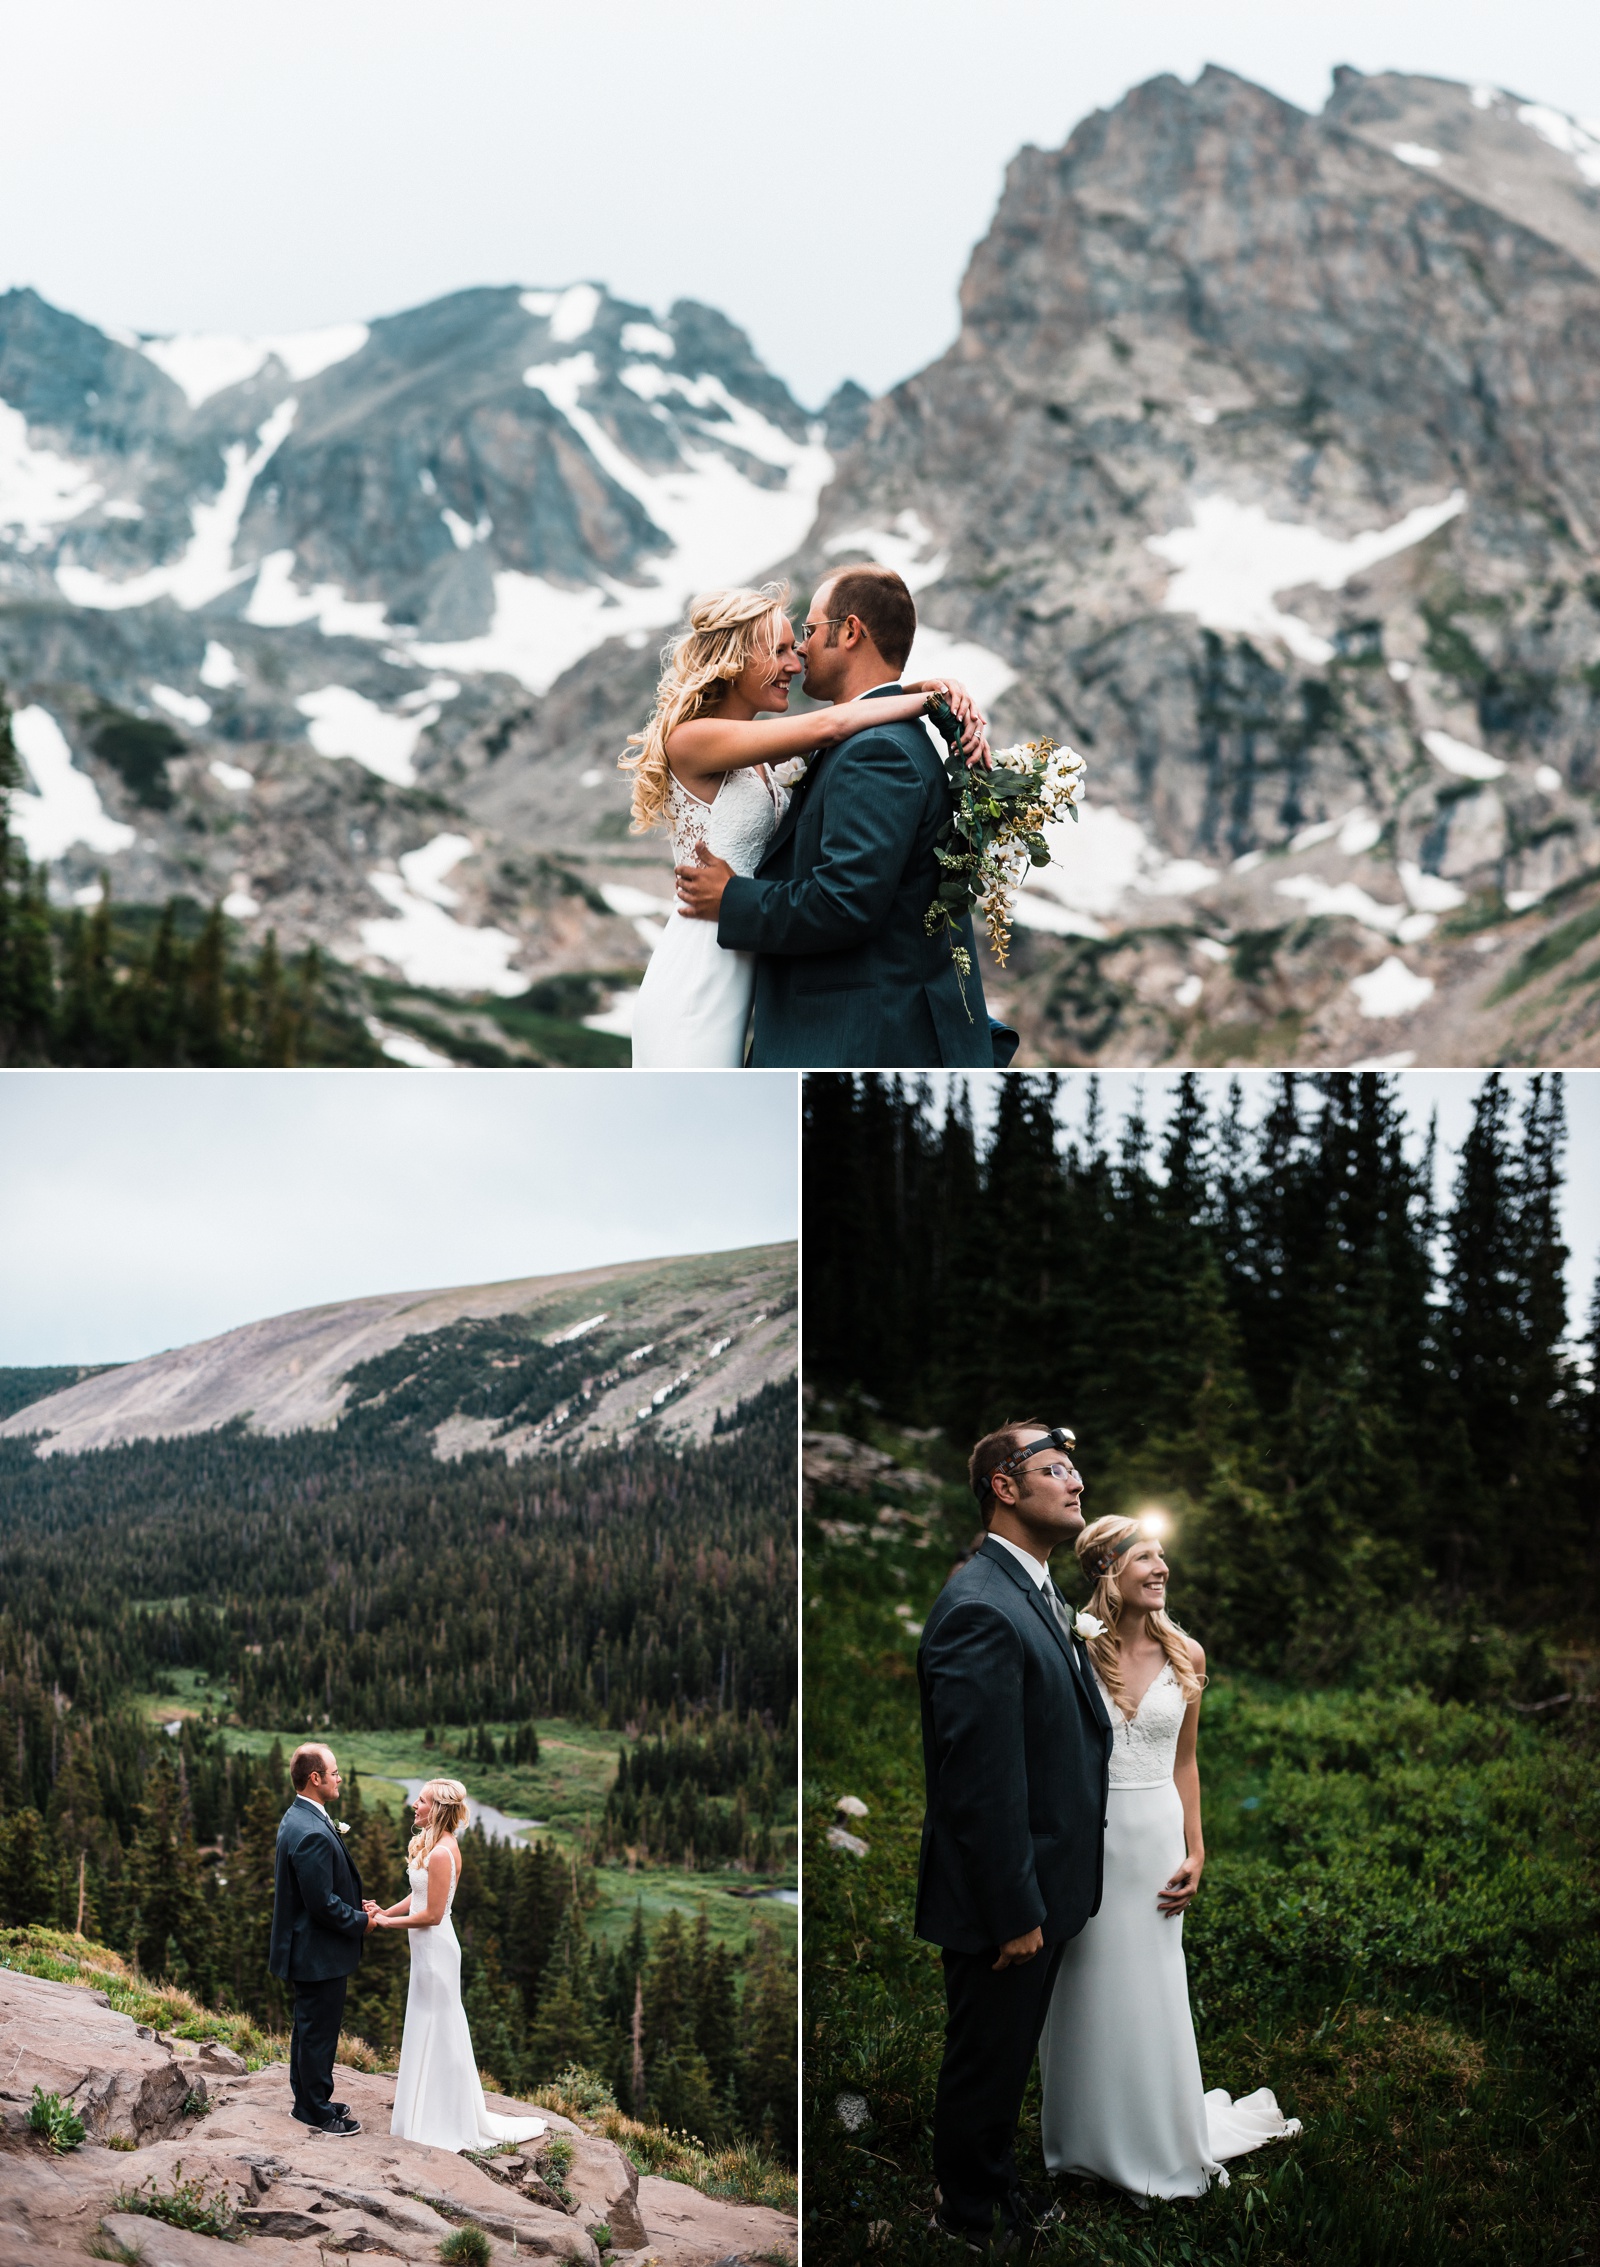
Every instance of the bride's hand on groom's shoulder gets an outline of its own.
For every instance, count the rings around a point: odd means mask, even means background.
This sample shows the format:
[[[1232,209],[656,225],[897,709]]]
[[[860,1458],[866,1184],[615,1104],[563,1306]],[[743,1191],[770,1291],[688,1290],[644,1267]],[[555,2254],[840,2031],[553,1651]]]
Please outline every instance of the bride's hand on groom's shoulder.
[[[962,747],[969,769],[979,765],[992,769],[993,765],[988,738],[988,721],[965,686],[955,679],[924,680],[914,689],[942,697],[954,714],[961,729]]]

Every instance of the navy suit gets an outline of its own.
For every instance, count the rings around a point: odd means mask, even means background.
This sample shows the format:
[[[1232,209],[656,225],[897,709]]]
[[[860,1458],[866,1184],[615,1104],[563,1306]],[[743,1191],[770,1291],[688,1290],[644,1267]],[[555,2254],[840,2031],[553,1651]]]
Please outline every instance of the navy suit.
[[[268,1961],[270,1972],[292,1984],[294,2000],[290,2071],[294,2110],[304,2121],[319,2125],[328,2121],[339,2032],[348,1979],[358,1965],[368,1925],[360,1876],[343,1838],[320,1805],[298,1796],[281,1820],[276,1842],[275,1891]]]
[[[927,1799],[919,1862],[915,1933],[943,1946],[948,2024],[934,2112],[934,2161],[945,2217],[963,2228],[986,2233],[996,2211],[1015,2217],[1013,2138],[1063,1946],[1099,1908],[1112,1729],[1082,1647],[1024,1567],[992,1535],[945,1587],[927,1619],[918,1657]],[[998,1947],[1039,1928],[1045,1948],[1030,1960],[995,1972]]]
[[[987,1014],[968,915],[960,934],[973,962],[971,975],[958,981],[947,932],[928,937],[923,920],[942,878],[933,847],[950,814],[950,788],[930,735],[919,719],[870,727],[818,755],[800,783],[755,875],[730,879],[720,905],[719,944],[757,954],[751,1067],[843,1068],[1006,1067],[1017,1047],[1016,1035]],[[873,689],[872,699],[900,691],[897,684]]]

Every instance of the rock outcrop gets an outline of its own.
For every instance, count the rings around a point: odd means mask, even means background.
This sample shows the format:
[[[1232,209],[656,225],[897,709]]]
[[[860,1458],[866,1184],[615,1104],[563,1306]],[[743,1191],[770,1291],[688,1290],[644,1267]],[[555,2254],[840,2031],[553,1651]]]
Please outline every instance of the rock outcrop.
[[[1511,1052],[1582,1058],[1600,1026],[1569,998],[1564,1019],[1514,974],[1521,955],[1589,905],[1600,845],[1600,147],[1569,121],[1493,90],[1344,72],[1317,118],[1226,72],[1208,68],[1193,86],[1160,77],[1081,123],[1060,151],[1024,150],[963,284],[961,336],[942,360],[880,401],[823,502],[804,568],[875,553],[904,567],[937,639],[989,677],[1004,728],[1068,739],[1091,761],[1083,825],[1059,829],[1060,866],[1025,893],[1014,974],[998,984],[1037,1059],[1346,1061],[1419,1038],[1429,1060],[1483,1060],[1486,1030]]]
[[[530,2256],[599,2267],[601,2244],[632,2267],[708,2267],[753,2256],[796,2256],[796,2222],[778,2211],[708,2197],[672,2181],[643,2178],[618,2145],[548,2110],[548,2133],[516,2152],[475,2160],[391,2137],[394,2078],[339,2069],[337,2089],[364,2127],[356,2137],[317,2135],[292,2120],[284,2066],[247,2073],[224,2067],[225,2054],[141,2037],[132,2022],[80,1988],[0,1972],[0,2042],[8,2071],[0,2147],[0,2267],[82,2257],[92,2243],[106,2256],[138,2254],[148,2267],[310,2267],[327,2254],[375,2253],[392,2260],[437,2261],[439,2242],[464,2223],[483,2229],[496,2267]],[[135,2192],[169,2192],[180,2179],[228,2201],[241,2241],[229,2245],[127,2208]],[[34,2083],[73,2101],[93,2136],[78,2149],[53,2157],[25,2125]],[[567,2144],[571,2161],[558,2168],[544,2154],[555,2139]],[[526,2107],[492,2097],[492,2107],[526,2116]]]

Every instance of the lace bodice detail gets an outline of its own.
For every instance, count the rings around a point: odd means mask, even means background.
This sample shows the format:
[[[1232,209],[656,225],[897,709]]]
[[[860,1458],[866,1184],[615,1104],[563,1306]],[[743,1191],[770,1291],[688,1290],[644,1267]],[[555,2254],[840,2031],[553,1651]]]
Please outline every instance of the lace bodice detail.
[[[1095,1676],[1113,1728],[1113,1743],[1108,1781],[1112,1788],[1144,1788],[1164,1785],[1172,1780],[1178,1739],[1186,1704],[1170,1663],[1166,1663],[1144,1694],[1134,1718],[1129,1721],[1095,1670]]]
[[[787,791],[769,780],[762,767],[749,767],[724,774],[715,798],[708,803],[689,793],[674,777],[669,784],[669,814],[674,863],[691,863],[700,842],[741,876],[755,873],[787,802]]]

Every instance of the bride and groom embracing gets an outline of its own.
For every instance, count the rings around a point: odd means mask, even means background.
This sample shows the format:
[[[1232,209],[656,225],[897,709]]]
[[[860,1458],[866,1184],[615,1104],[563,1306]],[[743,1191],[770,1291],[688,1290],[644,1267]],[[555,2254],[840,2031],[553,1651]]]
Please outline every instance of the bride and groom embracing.
[[[632,1014],[632,1058],[635,1068],[741,1067],[751,1067],[834,1068],[1006,1067],[1018,1035],[987,1015],[977,971],[958,977],[948,933],[929,935],[925,919],[942,877],[935,847],[951,816],[951,785],[921,718],[936,695],[954,711],[968,764],[990,763],[985,721],[964,688],[949,679],[901,681],[917,624],[910,590],[894,570],[873,564],[844,567],[818,587],[798,634],[785,609],[786,584],[713,592],[692,602],[689,627],[668,649],[652,718],[620,763],[633,774],[633,831],[670,825],[678,900],[650,962]],[[790,689],[803,672],[803,691],[828,707],[788,717]],[[973,956],[971,918],[963,913],[955,941]]]
[[[1071,1431],[1026,1420],[987,1434],[972,1450],[968,1470],[986,1531],[981,1547],[951,1578],[929,1614],[917,1657],[927,1798],[919,1864],[915,1933],[942,1947],[948,2023],[932,2121],[937,2232],[974,2249],[1018,2250],[1060,2216],[1060,2207],[1021,2190],[1014,2162],[1015,2131],[1036,2051],[1041,2063],[1043,2156],[1050,2174],[1097,2176],[1142,2198],[1201,2195],[1228,2159],[1298,2130],[1266,2088],[1232,2103],[1221,2088],[1205,2094],[1188,1998],[1181,1925],[1205,1865],[1196,1745],[1205,1655],[1165,1614],[1168,1567],[1160,1543],[1133,1518],[1103,1518],[1085,1527]],[[1051,1580],[1050,1552],[1069,1540],[1094,1588],[1088,1611],[1073,1614]]]
[[[293,2118],[319,2132],[346,2136],[362,2131],[348,2104],[332,2099],[335,2061],[348,1979],[358,1966],[364,1938],[378,1928],[408,1930],[412,1965],[390,2133],[454,2152],[530,2140],[547,2130],[543,2119],[512,2120],[487,2111],[461,1996],[461,1953],[450,1916],[462,1864],[457,1835],[468,1815],[467,1795],[458,1781],[437,1778],[420,1789],[414,1808],[415,1831],[408,1846],[409,1896],[386,1909],[367,1897],[342,1827],[329,1818],[326,1805],[337,1800],[342,1779],[331,1748],[307,1742],[289,1760],[294,1799],[279,1826],[268,1968],[293,1991],[290,2073]]]

